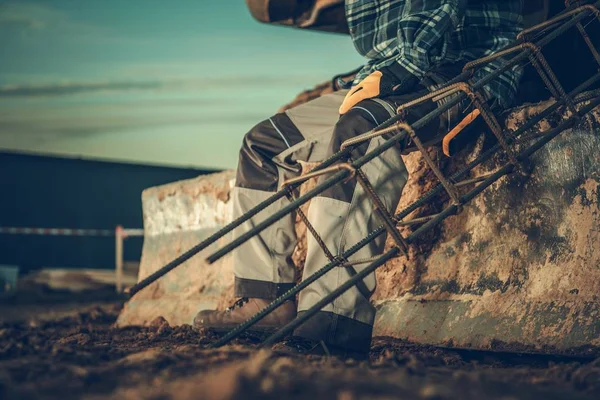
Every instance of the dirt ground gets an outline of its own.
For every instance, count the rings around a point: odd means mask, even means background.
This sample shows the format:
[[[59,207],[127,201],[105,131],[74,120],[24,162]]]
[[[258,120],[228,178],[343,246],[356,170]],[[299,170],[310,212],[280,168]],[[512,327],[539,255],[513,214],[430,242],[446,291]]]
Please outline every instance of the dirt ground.
[[[387,338],[374,338],[369,361],[343,361],[330,357],[303,357],[278,354],[268,350],[257,350],[255,339],[246,338],[230,346],[216,350],[205,349],[214,338],[199,335],[188,326],[171,328],[165,321],[157,320],[152,326],[118,329],[112,326],[120,309],[121,304],[105,304],[85,311],[56,319],[29,317],[20,322],[0,322],[0,399],[104,399],[109,398],[142,399],[282,399],[389,399],[393,398],[408,399],[600,399],[600,360],[563,360],[540,357],[511,356],[454,351],[416,345]]]

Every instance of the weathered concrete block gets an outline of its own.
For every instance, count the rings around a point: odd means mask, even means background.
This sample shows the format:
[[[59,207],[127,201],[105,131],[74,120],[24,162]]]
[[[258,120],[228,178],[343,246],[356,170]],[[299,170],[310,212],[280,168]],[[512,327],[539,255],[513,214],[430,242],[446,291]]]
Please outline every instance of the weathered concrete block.
[[[229,199],[229,193],[234,183],[234,171],[227,171],[147,189],[142,195],[145,237],[139,274],[140,280],[154,272],[204,239],[232,220],[232,208]],[[219,247],[232,239],[228,235],[145,289],[136,294],[126,305],[117,322],[118,325],[142,325],[152,321],[155,317],[162,316],[172,325],[190,324],[198,310],[217,308],[226,298],[228,292],[232,297],[233,277],[230,257],[225,257],[211,266],[205,262],[205,257]]]
[[[497,183],[468,205],[462,213],[445,221],[431,249],[409,261],[396,260],[383,267],[378,276],[379,287],[375,297],[379,307],[375,334],[396,336],[422,342],[486,348],[502,342],[517,342],[538,348],[553,346],[560,350],[589,345],[600,346],[600,252],[599,248],[600,196],[600,139],[597,127],[600,120],[597,112],[593,119],[596,126],[590,131],[585,123],[577,130],[565,132],[537,153],[533,159],[534,170],[532,176],[524,177],[516,174]],[[486,170],[494,170],[495,164],[485,165]]]

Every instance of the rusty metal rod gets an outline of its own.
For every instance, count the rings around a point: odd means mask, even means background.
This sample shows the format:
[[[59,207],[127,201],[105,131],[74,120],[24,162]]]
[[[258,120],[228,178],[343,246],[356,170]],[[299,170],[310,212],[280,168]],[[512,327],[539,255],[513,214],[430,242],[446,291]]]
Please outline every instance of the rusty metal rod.
[[[308,310],[304,311],[292,321],[283,327],[264,341],[260,347],[264,347],[272,344],[276,342],[292,331],[297,327],[312,317],[324,307],[342,295],[348,290],[354,286],[387,262],[393,258],[397,257],[401,252],[399,248],[393,247],[377,260],[345,282],[333,291],[324,297]]]
[[[258,234],[284,216],[290,213],[299,206],[305,203],[325,190],[347,178],[348,171],[341,171],[316,187],[306,194],[266,219],[253,228],[208,257],[206,262],[213,263]],[[471,85],[472,91],[478,91],[511,67],[528,58],[530,52],[524,51],[485,77]],[[404,139],[407,132],[403,131],[391,138],[386,142],[352,163],[353,168],[358,168],[370,161],[397,144],[400,140]],[[458,94],[455,98],[434,110],[412,125],[415,130],[421,128],[466,98],[467,94]],[[546,45],[565,32],[586,16],[583,14],[579,14],[539,41],[536,45],[540,48]],[[377,129],[383,129],[392,125],[400,120],[402,116],[398,115],[381,124]]]
[[[352,178],[356,173],[356,171],[349,163],[345,162],[344,163],[340,163],[333,166],[316,171],[308,173],[307,174],[286,180],[281,184],[284,187],[297,184],[302,183],[312,178],[331,173],[335,172],[339,172],[341,170],[346,170],[350,171]]]
[[[211,245],[234,229],[250,219],[266,208],[286,195],[286,190],[282,190],[260,204],[203,241],[127,290],[127,294],[133,295],[149,285],[173,269],[180,265]],[[524,53],[506,62],[499,68],[473,85],[474,89],[478,90],[510,68],[525,59],[528,55]],[[549,34],[537,43],[540,48],[551,42],[571,27],[583,19],[587,15],[580,14]],[[445,112],[463,100],[464,96],[459,95],[422,119],[428,122]],[[344,149],[330,157],[317,167],[318,169],[328,167],[349,154],[349,149]],[[391,118],[377,128],[382,129],[390,126],[399,121],[399,116]],[[470,75],[470,72],[464,72],[448,84],[454,83]],[[217,259],[249,239],[249,237],[234,246],[228,246],[229,250],[220,255]],[[271,224],[265,226],[260,230],[254,232],[255,235]],[[418,130],[417,122],[413,125]],[[288,213],[298,206],[296,204]],[[600,0],[594,6],[600,5]]]
[[[436,176],[452,200],[453,202],[457,203],[459,199],[458,198],[458,192],[452,183],[447,180],[445,176],[437,166],[433,160],[429,155],[426,148],[416,134],[414,130],[410,126],[405,124],[406,125],[404,128],[409,134],[411,139],[415,144],[420,151],[426,163]]]
[[[385,228],[391,236],[397,247],[402,250],[403,254],[408,255],[408,244],[397,228],[395,219],[387,209],[385,205],[367,178],[362,171],[358,169],[357,179],[358,183],[362,186],[366,193],[370,198],[374,205],[374,210],[383,223]]]
[[[307,310],[302,312],[299,316],[269,337],[262,343],[261,347],[272,345],[319,312],[326,306],[332,302],[387,262],[400,254],[400,249],[394,247],[366,268],[340,286]],[[582,118],[578,115],[574,115],[554,129],[550,130],[545,137],[527,149],[519,153],[518,157],[522,159],[528,158],[550,141],[564,131],[574,126],[577,121]],[[504,176],[510,173],[517,167],[510,162],[492,174],[483,182],[471,191],[461,197],[461,203],[464,204],[470,201],[480,194],[487,188]],[[448,207],[408,237],[407,242],[412,243],[420,236],[447,218],[457,213],[460,209],[460,204],[453,203]],[[600,105],[600,97],[582,109],[581,115],[585,115]]]
[[[527,29],[523,30],[518,34],[517,39],[520,40],[526,36],[532,33],[540,30],[562,21],[562,20],[581,12],[587,10],[594,14],[598,15],[598,7],[600,7],[600,2],[598,2],[593,5],[586,5],[580,6],[572,10],[561,13],[553,18]]]
[[[272,302],[262,310],[211,345],[214,348],[225,345],[244,332],[287,301],[293,298],[301,291],[330,271],[340,265],[343,259],[347,259],[387,231],[381,225],[341,255],[340,258],[326,265]],[[532,128],[562,105],[563,101],[556,101],[528,121],[508,138],[509,142],[514,140],[527,131]],[[438,194],[443,191],[443,185],[439,184],[395,216],[396,221],[404,218]],[[457,181],[465,176],[474,168],[489,159],[500,148],[497,144],[478,157],[461,170],[450,177],[452,181]],[[600,80],[600,71],[570,92],[570,96],[577,96],[587,88]],[[398,223],[398,225],[410,225],[414,220],[414,224],[431,220],[440,215],[436,214]],[[587,96],[576,97],[577,102],[589,100]],[[489,174],[472,180],[483,178],[488,179],[492,174]]]

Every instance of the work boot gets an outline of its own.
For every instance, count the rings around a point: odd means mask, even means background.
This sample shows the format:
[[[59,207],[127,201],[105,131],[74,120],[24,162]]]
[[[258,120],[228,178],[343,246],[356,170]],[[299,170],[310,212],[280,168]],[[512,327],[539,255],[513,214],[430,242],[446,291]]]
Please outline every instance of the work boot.
[[[193,326],[196,330],[207,329],[216,333],[220,334],[228,332],[255,315],[269,304],[269,300],[254,298],[241,298],[224,311],[206,310],[200,311],[194,319]],[[280,306],[250,328],[249,331],[260,333],[277,330],[295,318],[296,314],[296,304],[292,301],[287,301]]]
[[[333,356],[342,359],[366,360],[368,357],[368,353],[351,350],[340,347],[325,344],[324,342],[298,336],[291,336],[272,346],[272,350],[279,353],[306,355]]]

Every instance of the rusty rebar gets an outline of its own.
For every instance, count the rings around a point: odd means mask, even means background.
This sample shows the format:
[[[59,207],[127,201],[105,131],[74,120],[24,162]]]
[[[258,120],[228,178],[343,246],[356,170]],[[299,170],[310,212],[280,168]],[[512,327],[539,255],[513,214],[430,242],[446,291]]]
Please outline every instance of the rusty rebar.
[[[411,139],[415,144],[421,153],[425,161],[436,176],[454,203],[458,203],[459,201],[458,191],[456,189],[447,179],[435,163],[428,153],[426,148],[418,137],[414,129],[410,125],[403,123],[404,124],[397,124],[408,133]]]
[[[391,213],[387,209],[385,205],[367,178],[361,170],[357,168],[357,182],[362,186],[366,193],[370,198],[374,205],[374,210],[382,221],[386,230],[387,230],[398,248],[402,250],[403,254],[408,255],[408,244],[402,235],[398,230],[396,226],[396,221]]]
[[[256,215],[260,212],[286,195],[286,190],[281,190],[220,230],[139,282],[130,289],[129,293],[133,295],[209,246],[213,244],[219,239]],[[339,183],[348,178],[349,171],[340,171],[310,191],[259,224],[207,258],[208,263],[212,263],[262,231],[272,224],[326,189]],[[518,64],[528,57],[528,54],[522,53],[505,62],[499,67],[473,84],[473,89],[478,90],[509,69]],[[537,42],[538,47],[543,47],[564,33],[573,26],[583,20],[588,15],[581,13],[554,30]],[[413,124],[417,130],[461,102],[466,97],[460,95],[452,99]],[[403,133],[398,133],[385,143],[359,159],[354,167],[360,167],[404,139]],[[318,166],[319,169],[327,168],[349,154],[349,149],[345,149],[330,157]],[[396,123],[400,119],[396,116],[391,118],[379,126],[379,129],[384,129]],[[471,75],[468,71],[461,74],[451,82],[462,80]],[[600,5],[600,0],[594,6]],[[507,52],[510,48],[500,52]]]
[[[458,83],[455,89],[464,93],[472,100],[476,108],[480,111],[481,115],[488,126],[511,161],[515,165],[520,165],[516,157],[513,149],[509,146],[503,133],[502,127],[488,106],[487,102],[479,92],[473,89],[471,85],[465,82]]]
[[[541,30],[561,21],[569,17],[579,13],[585,10],[589,10],[593,14],[597,16],[600,21],[600,12],[597,6],[599,3],[593,4],[595,5],[588,4],[577,7],[577,8],[558,15],[546,21],[522,31],[516,36],[518,41],[534,32]]]
[[[305,225],[308,231],[313,237],[317,243],[328,259],[329,261],[333,261],[335,258],[327,246],[323,239],[318,233],[301,208],[300,207],[295,211]],[[289,188],[288,193],[288,199],[293,202],[294,196],[293,189]]]
[[[283,181],[282,187],[286,188],[292,185],[302,183],[312,178],[331,173],[338,172],[344,170],[351,172],[349,178],[353,178],[356,173],[356,170],[353,166],[346,162],[343,162],[327,168],[312,172],[296,177]]]
[[[219,347],[229,342],[240,335],[273,311],[327,273],[341,264],[341,260],[338,259],[324,266],[318,271],[304,279],[297,285],[283,294],[255,315],[231,331],[210,346]],[[543,118],[556,111],[563,102],[562,98],[550,105],[544,110],[529,120],[513,134],[513,140],[519,137],[539,123]],[[404,218],[441,192],[443,188],[440,184],[429,191],[395,216],[396,221]],[[464,177],[474,168],[490,158],[500,148],[497,143],[451,177],[455,181]],[[384,227],[380,226],[354,245],[344,252],[342,256],[347,259],[362,249],[386,231]],[[587,88],[600,80],[600,72],[599,72],[574,89],[570,94],[576,97],[577,101],[588,101],[590,96],[580,94]],[[425,222],[434,221],[441,222],[440,213],[397,223],[400,225],[412,225]],[[498,172],[494,172],[485,176],[486,180]],[[419,237],[410,235],[411,240]],[[588,107],[588,112],[595,107]],[[570,120],[575,119],[574,115]],[[366,261],[375,261],[371,259]]]

